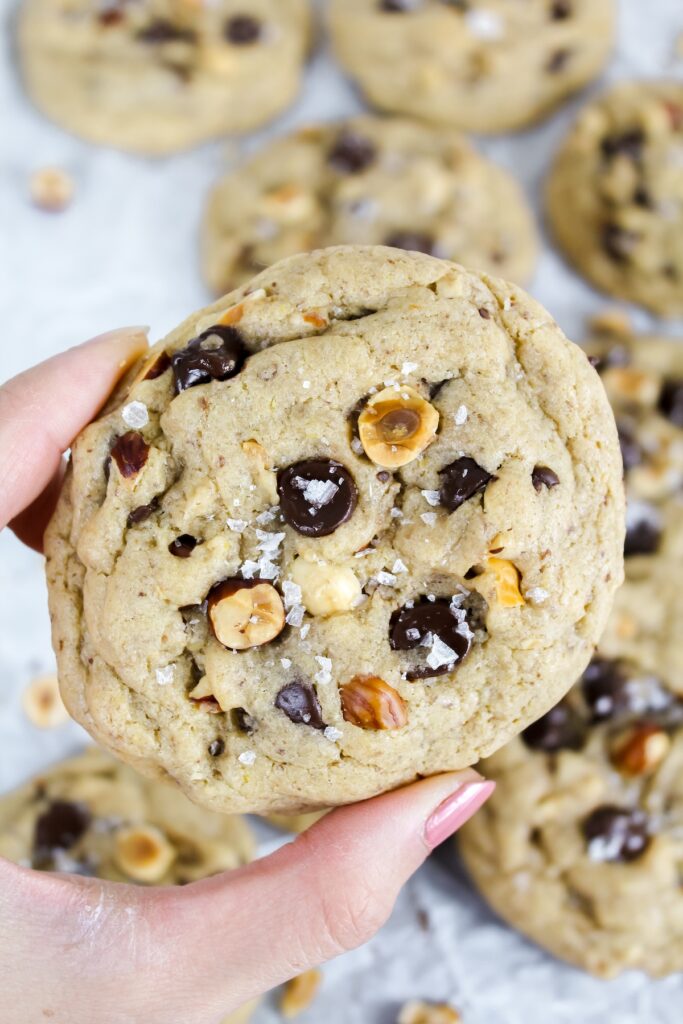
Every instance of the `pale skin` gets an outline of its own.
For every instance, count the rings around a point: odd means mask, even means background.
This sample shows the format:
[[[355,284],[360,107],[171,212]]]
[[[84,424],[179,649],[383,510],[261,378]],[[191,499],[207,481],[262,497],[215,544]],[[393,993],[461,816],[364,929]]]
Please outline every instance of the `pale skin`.
[[[2,1001],[14,1024],[131,1024],[218,1024],[228,1012],[282,982],[368,940],[388,918],[400,888],[436,846],[463,824],[489,796],[494,786],[470,769],[431,778],[363,803],[335,811],[292,844],[246,868],[179,889],[155,889],[114,884],[95,879],[35,872],[0,860],[0,970]],[[108,333],[50,360],[0,386],[0,528],[8,525],[22,541],[40,552],[44,531],[58,495],[65,452],[81,429],[95,416],[117,381],[148,347],[145,332],[134,328]]]

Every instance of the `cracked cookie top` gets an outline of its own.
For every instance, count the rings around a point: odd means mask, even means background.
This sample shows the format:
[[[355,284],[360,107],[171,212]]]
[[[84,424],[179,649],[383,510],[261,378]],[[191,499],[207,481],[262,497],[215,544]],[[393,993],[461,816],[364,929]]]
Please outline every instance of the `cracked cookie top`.
[[[424,255],[383,248],[341,248],[285,260],[183,324],[152,351],[73,447],[72,468],[47,543],[51,606],[64,698],[71,713],[102,742],[145,771],[166,771],[195,799],[218,809],[270,812],[309,810],[363,798],[419,776],[473,763],[549,708],[585,666],[606,619],[622,571],[623,509],[620,456],[614,423],[596,372],[541,307],[516,287]]]

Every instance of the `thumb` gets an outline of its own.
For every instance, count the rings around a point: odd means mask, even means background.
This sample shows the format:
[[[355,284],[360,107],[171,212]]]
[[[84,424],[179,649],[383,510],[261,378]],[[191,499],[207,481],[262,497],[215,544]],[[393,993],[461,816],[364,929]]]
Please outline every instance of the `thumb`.
[[[183,949],[211,949],[211,957],[196,957],[184,979],[189,1010],[201,991],[205,1010],[215,994],[217,1011],[235,1007],[299,973],[369,940],[388,918],[401,887],[437,845],[455,832],[488,798],[495,786],[470,769],[463,772],[434,777],[363,803],[334,811],[295,841],[274,854],[230,876],[221,876],[165,896],[174,906],[165,908],[173,923],[169,954],[176,962]]]

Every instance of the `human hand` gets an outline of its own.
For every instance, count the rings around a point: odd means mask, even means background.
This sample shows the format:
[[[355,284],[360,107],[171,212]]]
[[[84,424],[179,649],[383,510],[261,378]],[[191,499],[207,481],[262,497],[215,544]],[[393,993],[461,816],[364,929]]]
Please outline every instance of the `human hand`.
[[[177,889],[136,887],[76,876],[39,873],[0,860],[0,972],[3,1004],[15,1024],[218,1024],[226,1013],[300,972],[366,942],[388,918],[400,888],[436,846],[458,829],[486,800],[494,786],[470,769],[427,779],[369,801],[334,811],[293,843],[244,869]],[[99,409],[118,380],[146,349],[146,335],[138,328],[106,334],[38,366],[0,387],[0,529],[8,524],[22,541],[41,551],[43,534],[55,505],[63,473],[62,454]]]

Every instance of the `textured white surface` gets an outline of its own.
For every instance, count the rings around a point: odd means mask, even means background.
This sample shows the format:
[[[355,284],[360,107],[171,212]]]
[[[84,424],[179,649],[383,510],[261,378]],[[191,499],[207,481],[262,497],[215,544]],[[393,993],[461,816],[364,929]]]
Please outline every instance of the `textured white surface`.
[[[147,161],[88,146],[62,133],[34,112],[22,93],[9,43],[0,57],[0,381],[43,358],[100,331],[126,324],[149,324],[154,340],[210,299],[200,280],[197,259],[197,226],[205,190],[227,163],[239,155],[239,146],[214,145],[169,160]],[[683,1001],[683,974],[657,983],[633,974],[611,983],[597,982],[552,960],[496,921],[468,886],[449,855],[440,854],[405,889],[390,923],[372,944],[328,966],[320,999],[300,1018],[301,1024],[394,1024],[398,1004],[409,997],[448,1000],[461,1009],[466,1024],[680,1024]],[[85,737],[74,724],[45,734],[30,726],[20,711],[20,693],[33,674],[52,668],[41,561],[5,533],[0,536],[0,790],[7,789],[41,767],[77,748]],[[621,0],[620,43],[607,77],[683,73],[683,61],[675,55],[676,38],[683,32],[683,0]],[[585,94],[535,131],[483,142],[482,149],[518,174],[533,200],[555,147]],[[580,338],[585,317],[606,305],[546,244],[532,291],[551,310],[570,336]],[[312,63],[300,103],[265,136],[315,118],[330,118],[360,109],[358,98],[323,52]],[[75,201],[65,213],[49,215],[31,207],[27,197],[29,175],[36,169],[53,163],[66,169],[75,178]],[[12,2],[0,0],[5,40],[11,40]],[[257,1024],[280,1019],[268,1005],[257,1015]],[[429,928],[420,927],[420,908],[428,913]],[[647,316],[636,314],[641,327],[653,324]],[[244,147],[250,150],[262,140],[253,137]],[[680,323],[666,330],[681,333]]]

